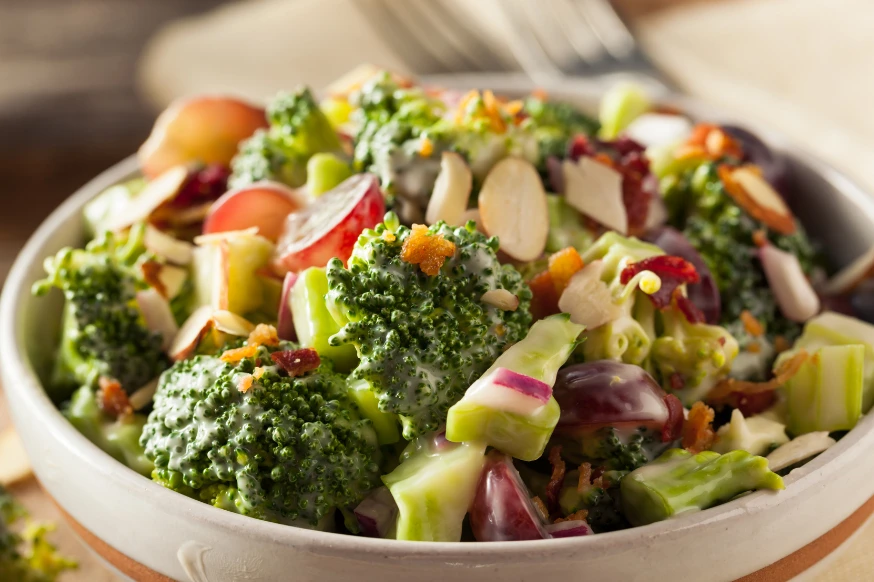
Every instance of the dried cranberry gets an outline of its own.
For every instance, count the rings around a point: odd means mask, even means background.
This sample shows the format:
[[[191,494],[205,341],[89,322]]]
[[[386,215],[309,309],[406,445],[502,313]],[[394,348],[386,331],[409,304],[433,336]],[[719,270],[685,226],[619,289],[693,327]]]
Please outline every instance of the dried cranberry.
[[[620,282],[625,285],[637,274],[646,270],[653,272],[661,278],[661,287],[657,292],[648,296],[653,303],[658,309],[662,309],[670,305],[674,292],[683,283],[697,283],[700,279],[696,269],[691,263],[680,257],[671,255],[660,255],[642,260],[631,264],[624,269],[620,275]]]

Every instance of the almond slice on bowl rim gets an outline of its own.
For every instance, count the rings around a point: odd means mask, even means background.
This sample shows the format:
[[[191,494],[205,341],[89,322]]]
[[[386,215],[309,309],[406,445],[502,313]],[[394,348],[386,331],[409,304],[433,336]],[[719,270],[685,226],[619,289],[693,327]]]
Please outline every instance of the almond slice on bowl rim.
[[[451,225],[458,225],[467,208],[472,188],[472,172],[462,156],[454,152],[444,152],[441,157],[440,170],[436,179],[427,207],[425,218],[426,222],[430,225],[442,220]]]
[[[502,160],[493,167],[484,180],[478,199],[479,210],[484,230],[491,236],[497,236],[500,241],[500,249],[513,258],[520,261],[530,261],[539,257],[545,249],[549,227],[547,198],[539,174],[531,163],[521,158],[511,157]]]
[[[820,291],[826,295],[838,295],[851,292],[864,280],[874,275],[874,246],[841,270],[822,284]]]
[[[31,465],[19,436],[13,427],[9,427],[0,434],[0,469],[0,485],[4,486],[8,486],[28,478],[32,473]]]
[[[613,168],[590,157],[584,156],[575,162],[567,159],[562,162],[562,171],[565,183],[565,197],[568,204],[583,214],[606,227],[624,235],[628,234],[628,215],[624,204],[622,191],[623,175]]]
[[[796,224],[792,213],[779,194],[763,177],[759,168],[753,165],[749,165],[736,168],[723,164],[717,168],[719,177],[726,191],[737,204],[753,218],[763,223],[770,228],[782,234],[787,235],[794,233],[796,229]]]
[[[174,166],[146,184],[142,191],[130,201],[124,210],[109,221],[108,228],[114,231],[123,230],[136,223],[148,220],[155,210],[175,197],[181,190],[187,181],[189,174],[188,169],[184,166]]]

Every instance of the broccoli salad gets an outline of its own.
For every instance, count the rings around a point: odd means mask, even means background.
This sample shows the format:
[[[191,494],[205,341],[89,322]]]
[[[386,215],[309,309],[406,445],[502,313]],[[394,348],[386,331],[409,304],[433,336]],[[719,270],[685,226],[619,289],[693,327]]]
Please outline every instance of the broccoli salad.
[[[874,332],[868,275],[874,271],[874,252],[830,277],[819,250],[787,205],[793,185],[786,160],[745,129],[695,121],[682,112],[654,104],[634,85],[613,87],[592,116],[537,91],[522,99],[507,99],[486,91],[459,92],[423,86],[393,73],[365,69],[335,84],[319,102],[309,89],[280,94],[264,109],[235,99],[204,96],[177,102],[161,114],[139,153],[139,177],[113,186],[85,206],[83,219],[90,241],[82,248],[66,248],[45,261],[46,278],[33,287],[38,296],[58,289],[65,298],[54,368],[46,373],[48,393],[78,430],[119,462],[177,493],[227,511],[297,527],[408,541],[509,541],[592,535],[642,525],[709,508],[755,490],[781,490],[786,473],[836,443],[874,404]]]

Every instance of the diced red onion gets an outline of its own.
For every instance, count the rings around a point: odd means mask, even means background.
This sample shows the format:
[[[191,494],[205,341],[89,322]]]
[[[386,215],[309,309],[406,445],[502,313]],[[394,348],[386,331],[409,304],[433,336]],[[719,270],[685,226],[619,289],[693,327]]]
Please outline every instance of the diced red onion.
[[[380,487],[369,494],[353,511],[364,536],[379,538],[385,537],[391,528],[397,516],[398,508],[390,492],[387,487]]]
[[[544,526],[546,531],[552,538],[561,538],[581,536],[594,534],[594,532],[587,522],[583,520],[573,520],[571,521],[565,521]]]
[[[506,368],[498,367],[478,380],[470,387],[465,395],[464,399],[493,409],[525,415],[534,413],[548,402],[552,394],[552,387],[539,380],[513,371]]]
[[[280,339],[285,340],[293,341],[297,340],[291,308],[290,299],[291,290],[298,278],[298,273],[292,272],[288,272],[285,276],[282,289],[280,303],[278,310],[277,332]]]

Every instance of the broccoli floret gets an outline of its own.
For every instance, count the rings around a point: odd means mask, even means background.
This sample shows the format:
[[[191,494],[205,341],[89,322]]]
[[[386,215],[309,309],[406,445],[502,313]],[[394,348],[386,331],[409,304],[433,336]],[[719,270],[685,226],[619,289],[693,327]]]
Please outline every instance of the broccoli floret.
[[[239,153],[232,162],[233,173],[229,180],[230,187],[238,187],[262,180],[272,180],[282,182],[294,187],[300,186],[306,182],[306,164],[313,155],[321,152],[338,153],[342,150],[339,137],[307,88],[301,88],[293,93],[279,93],[267,108],[268,129],[259,130],[250,138],[241,144]]]
[[[533,96],[526,99],[524,103],[524,111],[528,114],[530,127],[533,131],[539,145],[541,162],[549,156],[563,158],[567,156],[569,142],[576,135],[594,136],[598,131],[600,126],[597,120],[585,114],[572,104],[550,101]]]
[[[821,263],[816,250],[800,224],[796,224],[796,231],[790,235],[784,235],[769,229],[742,210],[727,193],[718,175],[716,163],[707,162],[686,172],[666,189],[665,198],[671,211],[671,223],[682,232],[703,257],[715,279],[721,295],[722,309],[721,321],[743,345],[755,339],[747,337],[740,319],[741,311],[748,310],[764,326],[770,339],[780,335],[792,341],[800,331],[800,326],[782,316],[767,282],[753,242],[754,233],[761,230],[775,246],[796,256],[808,275]]]
[[[177,363],[162,375],[150,416],[140,439],[148,458],[156,464],[153,479],[173,489],[221,507],[233,506],[240,514],[305,527],[322,527],[331,522],[334,508],[354,507],[368,491],[379,484],[379,454],[376,435],[370,421],[361,419],[346,395],[346,380],[323,361],[318,369],[304,376],[291,378],[280,369],[270,365],[272,352],[296,348],[292,343],[282,342],[279,347],[258,346],[252,355],[232,364],[216,356],[202,355]],[[251,382],[251,387],[241,392],[240,381]]]
[[[496,256],[499,241],[477,232],[473,223],[455,229],[440,221],[427,230],[429,236],[441,236],[456,247],[434,277],[427,275],[418,266],[402,259],[402,249],[413,231],[398,224],[395,216],[388,214],[385,223],[364,231],[358,240],[346,268],[338,258],[330,261],[327,271],[329,284],[328,305],[334,317],[344,327],[330,339],[334,345],[353,343],[361,359],[351,378],[368,382],[378,398],[380,410],[401,415],[406,439],[435,430],[445,422],[449,408],[463,396],[465,390],[489,367],[505,348],[524,337],[531,323],[529,309],[531,293],[516,270],[499,262]],[[481,301],[482,294],[493,289],[504,289],[520,298],[516,311],[505,311]]]
[[[64,557],[57,552],[57,548],[48,541],[47,535],[55,528],[49,524],[27,523],[23,533],[19,534],[15,530],[19,522],[27,518],[27,511],[0,485],[0,580],[20,582],[53,582],[62,572],[77,568],[76,562]]]
[[[587,510],[586,522],[598,533],[627,528],[629,525],[622,513],[619,486],[622,478],[626,475],[627,471],[608,470],[603,473],[599,482],[600,486],[596,485],[580,488],[579,477],[579,470],[568,471],[559,494],[559,504],[562,514],[566,516],[582,510]]]
[[[139,265],[150,257],[142,244],[144,228],[136,226],[125,237],[106,232],[88,244],[85,249],[66,248],[44,262],[47,278],[34,284],[34,293],[41,296],[55,286],[65,294],[66,302],[62,323],[62,337],[49,392],[57,402],[66,399],[78,385],[95,386],[100,376],[116,379],[130,393],[158,376],[169,364],[162,350],[163,337],[146,327],[134,300],[136,291],[146,289]]]

